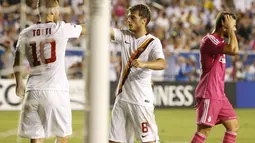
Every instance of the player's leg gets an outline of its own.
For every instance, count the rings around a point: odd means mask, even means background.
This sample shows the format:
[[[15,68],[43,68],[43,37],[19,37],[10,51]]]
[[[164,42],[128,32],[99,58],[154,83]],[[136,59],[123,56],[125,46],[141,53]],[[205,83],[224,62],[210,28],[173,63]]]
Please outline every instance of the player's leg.
[[[42,138],[40,139],[30,139],[30,143],[43,143],[44,139]]]
[[[38,112],[39,106],[38,97],[40,97],[40,93],[37,91],[27,91],[25,97],[23,101],[23,105],[21,110],[20,117],[18,132],[18,136],[26,138],[29,138],[31,143],[42,143],[45,136],[44,130],[43,123],[40,118],[40,116]]]
[[[135,138],[134,133],[134,129],[132,123],[132,122],[127,121],[126,127],[126,131],[127,143],[135,143],[134,138]],[[158,134],[156,137],[156,143],[160,143],[160,140]]]
[[[193,136],[191,143],[203,143],[206,139],[208,136],[210,132],[212,127],[216,124],[218,117],[218,115],[222,105],[222,102],[217,100],[207,99],[197,99],[198,104],[197,105],[196,109],[197,119],[197,130],[195,134]]]
[[[220,118],[223,125],[225,126],[226,130],[223,141],[223,143],[235,143],[236,141],[236,137],[238,130],[238,122],[236,118],[236,114],[232,106],[229,101],[230,100],[224,100],[224,105],[219,115],[219,119]]]
[[[114,106],[112,110],[112,114],[110,123],[109,138],[109,143],[115,143],[126,142],[126,116],[125,111],[126,103],[120,100],[115,100]]]
[[[53,91],[41,91],[42,93],[40,106],[38,111],[41,116],[41,120],[44,121],[45,135],[45,137],[50,137],[55,136],[64,139],[60,139],[67,142],[67,140],[68,136],[72,134],[72,115],[71,111],[69,93],[66,91],[57,91],[51,90]]]
[[[225,126],[226,130],[225,135],[224,133],[223,143],[234,143],[236,142],[236,138],[238,129],[238,123],[236,119],[231,120],[223,121],[222,120],[222,124]]]
[[[209,134],[211,130],[212,126],[205,125],[203,124],[197,124],[197,130],[195,134],[193,136],[191,143],[203,143],[205,141]]]
[[[57,137],[55,141],[55,143],[68,143],[68,136],[64,137]]]
[[[156,141],[156,143],[160,143],[160,138],[158,132],[158,126],[156,130],[157,130]]]
[[[134,143],[134,130],[132,122],[128,116],[126,123],[126,137],[127,143]]]
[[[121,142],[116,142],[109,140],[109,143],[119,143]]]
[[[131,120],[135,133],[136,137],[140,139],[142,143],[155,143],[158,136],[158,130],[155,119],[154,111],[154,107],[147,107],[128,103],[129,109],[129,116]]]

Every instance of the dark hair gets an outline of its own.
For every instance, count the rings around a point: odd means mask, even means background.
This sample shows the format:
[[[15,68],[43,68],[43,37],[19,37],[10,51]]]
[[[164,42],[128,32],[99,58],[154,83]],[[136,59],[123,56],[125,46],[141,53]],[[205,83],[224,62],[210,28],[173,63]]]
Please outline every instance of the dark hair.
[[[150,8],[146,5],[142,4],[138,4],[133,6],[132,6],[128,8],[128,11],[131,12],[138,11],[139,12],[139,16],[143,17],[141,18],[146,18],[147,20],[146,25],[150,22],[151,18],[151,12]]]
[[[215,30],[217,30],[221,28],[222,28],[222,22],[226,21],[225,20],[224,16],[225,17],[227,15],[231,16],[233,19],[236,19],[236,16],[232,13],[225,11],[223,11],[219,13],[218,14],[216,17],[215,26]]]

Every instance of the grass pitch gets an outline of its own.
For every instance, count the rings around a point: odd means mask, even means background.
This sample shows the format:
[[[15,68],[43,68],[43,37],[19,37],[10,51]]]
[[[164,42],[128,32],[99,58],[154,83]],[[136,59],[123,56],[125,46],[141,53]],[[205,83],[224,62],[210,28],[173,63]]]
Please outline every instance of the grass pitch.
[[[195,120],[195,110],[191,109],[156,109],[155,112],[157,123],[159,128],[159,132],[161,143],[189,143],[196,129]],[[19,116],[19,112],[13,111],[0,111],[0,143],[29,143],[29,140],[25,139],[18,138],[16,135]],[[237,109],[236,111],[239,122],[240,129],[237,138],[237,143],[255,143],[255,109]],[[83,111],[73,111],[73,134],[70,138],[69,143],[83,143],[83,136],[84,130],[83,132],[84,116]],[[207,140],[206,143],[221,143],[225,131],[223,126],[219,125],[214,127]],[[47,139],[44,143],[54,143],[54,139]]]

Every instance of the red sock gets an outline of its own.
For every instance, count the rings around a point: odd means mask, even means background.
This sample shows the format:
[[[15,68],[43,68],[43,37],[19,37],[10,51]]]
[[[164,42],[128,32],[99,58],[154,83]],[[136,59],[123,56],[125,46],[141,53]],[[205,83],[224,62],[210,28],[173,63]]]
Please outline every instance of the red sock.
[[[192,139],[191,143],[204,143],[204,142],[206,138],[206,136],[198,132],[196,132]]]
[[[236,137],[237,133],[233,132],[225,132],[224,139],[223,138],[223,143],[235,143],[236,141]]]

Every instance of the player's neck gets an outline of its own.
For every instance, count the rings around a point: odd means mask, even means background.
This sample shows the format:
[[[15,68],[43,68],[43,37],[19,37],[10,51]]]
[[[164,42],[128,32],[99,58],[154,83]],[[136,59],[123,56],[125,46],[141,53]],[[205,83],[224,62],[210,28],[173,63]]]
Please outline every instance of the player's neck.
[[[220,31],[215,31],[211,34],[216,35],[219,37],[223,38],[224,37],[224,33]]]
[[[134,32],[134,34],[135,38],[139,38],[147,34],[148,33],[146,29],[144,28],[139,29],[138,31]]]
[[[54,19],[52,15],[47,15],[41,19],[42,24],[43,23],[54,22]]]

